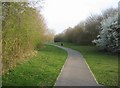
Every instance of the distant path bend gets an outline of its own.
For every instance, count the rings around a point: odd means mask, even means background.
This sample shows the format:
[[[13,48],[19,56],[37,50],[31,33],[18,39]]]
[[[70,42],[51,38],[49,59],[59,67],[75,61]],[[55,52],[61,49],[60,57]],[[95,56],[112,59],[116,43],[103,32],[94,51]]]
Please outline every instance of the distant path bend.
[[[99,85],[96,80],[94,76],[87,65],[86,61],[85,60],[81,54],[77,51],[73,50],[69,48],[61,47],[63,46],[53,45],[55,46],[63,49],[67,51],[68,55],[67,59],[62,70],[61,71],[60,75],[59,75],[57,80],[56,81],[55,85],[53,86],[99,86]]]

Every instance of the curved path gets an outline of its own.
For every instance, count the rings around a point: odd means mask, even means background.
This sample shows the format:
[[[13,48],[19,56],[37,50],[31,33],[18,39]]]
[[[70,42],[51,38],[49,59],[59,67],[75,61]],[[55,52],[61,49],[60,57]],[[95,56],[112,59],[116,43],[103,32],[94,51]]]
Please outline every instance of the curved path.
[[[82,55],[77,51],[73,50],[69,48],[61,47],[63,46],[53,45],[56,46],[65,50],[68,52],[68,56],[66,61],[61,71],[61,72],[58,77],[54,86],[99,86],[99,85],[96,80],[94,76],[89,68],[89,67],[86,62]]]

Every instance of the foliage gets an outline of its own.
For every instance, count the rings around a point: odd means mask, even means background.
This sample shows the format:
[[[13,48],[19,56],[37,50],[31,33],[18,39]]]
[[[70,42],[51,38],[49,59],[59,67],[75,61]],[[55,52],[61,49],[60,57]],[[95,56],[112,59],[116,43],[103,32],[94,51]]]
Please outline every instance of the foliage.
[[[62,42],[66,42],[75,43],[81,45],[91,45],[93,40],[97,38],[98,39],[94,41],[97,45],[98,46],[101,48],[106,49],[110,49],[107,51],[115,51],[113,52],[119,51],[115,49],[117,49],[119,45],[118,44],[118,32],[117,23],[119,22],[116,22],[117,20],[117,14],[115,18],[113,17],[117,13],[117,9],[115,8],[109,8],[102,12],[102,15],[92,15],[87,18],[86,19],[86,20],[81,22],[72,28],[70,27],[63,32],[63,33],[56,35],[54,39],[55,41],[58,40]],[[115,21],[113,20],[116,19],[116,21],[114,22],[111,21]],[[99,39],[97,37],[98,35]],[[102,31],[100,30],[103,29]],[[100,36],[99,34],[100,32]],[[111,30],[112,29],[114,30]],[[108,37],[110,38],[107,38]]]
[[[2,35],[3,55],[2,54],[3,58],[2,60],[3,66],[3,72],[8,70],[16,66],[16,63],[21,61],[21,60],[25,59],[30,56],[32,56],[36,54],[35,49],[40,48],[42,45],[46,40],[46,36],[45,34],[47,31],[46,24],[45,26],[44,20],[42,16],[38,10],[34,7],[29,4],[30,3],[24,2],[3,2],[2,5],[3,15],[2,24]]]
[[[54,39],[54,42],[58,42],[63,41],[63,34],[58,34],[60,35],[56,35]]]
[[[68,42],[74,43],[82,45],[88,45],[93,43],[91,41],[96,38],[97,34],[99,33],[99,31],[97,27],[100,25],[100,21],[102,20],[102,16],[98,15],[92,16],[93,15],[89,16],[86,20],[81,22],[72,28],[71,27],[67,28],[64,32],[55,36],[55,40],[63,41]]]
[[[97,25],[98,26],[100,22],[98,19],[100,17],[96,17],[96,21],[91,15],[85,22],[80,22],[79,24],[72,28],[70,27],[67,29],[62,33],[55,36],[55,40],[63,41],[68,42],[79,44],[83,45],[83,44],[87,45],[93,43],[91,42],[95,37],[96,39],[96,37],[98,33]]]
[[[100,35],[98,35],[96,40],[92,41],[102,50],[105,50],[113,52],[118,52],[120,50],[120,46],[118,44],[119,38],[119,34],[118,30],[119,32],[118,23],[118,13],[116,12],[117,13],[113,16],[109,16],[106,20],[105,18],[101,23],[101,28]]]
[[[4,74],[3,77],[3,87],[6,86],[39,86],[37,87],[44,86],[53,86],[58,76],[65,61],[67,57],[67,52],[63,50],[53,46],[49,45],[45,45],[45,46],[41,48],[38,52],[38,54],[27,61],[21,64],[17,65],[14,69],[9,71],[9,73]]]

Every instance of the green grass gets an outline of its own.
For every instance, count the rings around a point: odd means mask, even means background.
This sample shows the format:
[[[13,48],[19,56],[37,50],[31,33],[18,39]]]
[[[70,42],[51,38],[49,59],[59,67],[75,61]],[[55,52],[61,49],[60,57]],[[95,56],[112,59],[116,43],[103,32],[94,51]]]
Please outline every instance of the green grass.
[[[37,56],[33,57],[27,61],[21,64],[17,65],[17,67],[12,70],[7,74],[3,75],[3,86],[53,86],[57,78],[64,63],[67,57],[67,52],[61,49],[59,49],[56,47],[49,45],[45,45],[44,48],[40,49],[38,52]]]
[[[117,86],[118,84],[118,57],[119,56],[115,55],[109,53],[103,52],[98,51],[97,47],[93,46],[81,46],[69,43],[64,43],[64,46],[67,47],[74,49],[82,53],[82,54],[86,60],[91,69],[97,80],[99,84],[101,84],[107,86]],[[61,44],[59,43],[55,43],[59,45]]]

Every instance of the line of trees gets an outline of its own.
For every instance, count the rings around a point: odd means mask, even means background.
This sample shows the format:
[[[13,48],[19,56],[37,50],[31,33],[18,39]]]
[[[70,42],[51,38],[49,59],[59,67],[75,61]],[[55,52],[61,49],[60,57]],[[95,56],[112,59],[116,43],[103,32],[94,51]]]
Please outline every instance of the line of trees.
[[[88,44],[92,44],[91,40],[92,41],[94,39],[95,39],[99,32],[98,27],[99,26],[102,19],[103,19],[101,15],[93,15],[89,16],[86,20],[81,22],[74,27],[72,28],[70,27],[66,29],[63,33],[56,35],[54,40],[57,41],[61,41],[75,43],[80,44],[83,45],[81,44],[87,45]]]
[[[105,43],[103,48],[102,43],[108,41],[106,40],[107,41],[103,40],[102,41],[100,46],[100,41],[99,42],[97,41],[101,39],[98,39],[98,34],[102,39],[103,34],[100,32],[102,32],[110,28],[113,23],[114,25],[113,18],[114,20],[116,16],[116,19],[117,19],[118,15],[115,15],[119,13],[118,12],[117,8],[110,8],[108,9],[104,11],[103,11],[101,15],[93,15],[89,16],[86,20],[81,22],[74,27],[72,29],[71,27],[67,28],[64,32],[59,34],[55,36],[54,41],[57,42],[66,42],[75,43],[81,45],[89,45],[93,44],[92,40],[93,41],[94,40],[94,44],[95,44],[100,48],[102,47],[101,51],[102,50],[108,49],[106,50],[111,51],[113,50],[111,48],[111,50],[105,47],[108,47],[106,44]],[[116,21],[118,21],[118,20],[115,20],[116,24],[115,26],[118,26]],[[114,28],[112,25],[113,29],[112,27],[111,30],[114,30]],[[108,42],[111,43],[113,44],[113,41],[110,41],[112,42]],[[106,34],[106,33],[103,35],[108,35],[110,34]],[[116,39],[118,38],[118,36],[115,38],[113,39]],[[110,21],[111,18],[111,22],[110,24],[109,20]],[[112,44],[109,44],[110,46],[108,46],[111,47],[111,45]],[[117,50],[115,50],[113,51],[117,52]],[[107,27],[108,23],[109,22],[109,26],[108,25]],[[115,34],[113,32],[113,34],[111,36]],[[118,30],[118,28],[115,29]],[[110,33],[112,33],[111,31]]]
[[[23,60],[24,60],[27,58],[37,54],[36,49],[42,47],[43,43],[47,41],[51,40],[52,37],[50,36],[53,36],[47,28],[45,24],[43,16],[42,16],[38,10],[27,2],[3,2],[2,5],[2,53],[3,73],[16,66],[16,63],[18,63]],[[45,34],[48,33],[50,34]]]

